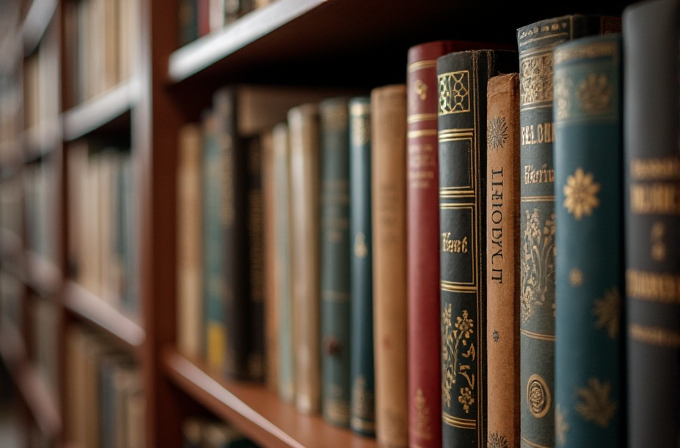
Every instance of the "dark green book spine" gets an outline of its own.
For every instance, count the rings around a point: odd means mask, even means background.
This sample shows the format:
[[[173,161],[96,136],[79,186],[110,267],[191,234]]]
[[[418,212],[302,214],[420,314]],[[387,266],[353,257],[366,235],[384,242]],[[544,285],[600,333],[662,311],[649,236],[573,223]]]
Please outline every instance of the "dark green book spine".
[[[347,98],[331,98],[321,102],[319,106],[321,125],[321,240],[320,244],[321,256],[322,374],[322,407],[324,419],[332,424],[345,427],[349,426],[350,382],[350,241],[349,218],[350,214],[349,193],[350,157],[349,158],[348,102]]]
[[[667,448],[680,446],[680,154],[678,140],[680,130],[678,73],[680,73],[678,32],[680,8],[677,0],[654,0],[629,6],[623,13],[624,37],[624,162],[626,252],[626,291],[628,375],[628,438],[630,448],[654,447]]]
[[[440,248],[441,272],[442,390],[442,446],[447,447],[465,448],[486,446],[487,437],[486,424],[486,268],[486,129],[487,81],[499,73],[517,72],[517,53],[512,51],[473,50],[450,53],[437,59],[437,73],[439,89],[438,129],[439,151]]]
[[[198,0],[180,0],[178,4],[179,28],[179,41],[178,43],[180,47],[185,45],[197,39],[198,37]]]
[[[597,16],[572,15],[538,21],[517,30],[520,70],[520,174],[521,178],[520,195],[520,360],[521,442],[523,447],[553,447],[555,442],[554,419],[555,282],[555,216],[553,148],[554,135],[553,118],[553,49],[555,45],[576,38],[600,33],[610,28],[616,30],[620,29],[620,19]]]
[[[374,367],[373,318],[372,230],[371,209],[371,132],[370,97],[357,97],[351,99],[349,106],[350,162],[350,194],[351,278],[351,347],[350,354],[352,395],[351,396],[351,413],[350,426],[355,432],[371,436],[375,435]]]
[[[623,446],[622,425],[625,420],[623,362],[624,337],[622,329],[623,293],[623,224],[622,67],[621,35],[611,34],[606,36],[587,37],[557,45],[554,50],[554,112],[555,134],[554,151],[555,173],[556,256],[555,389],[555,436],[557,446],[575,448],[590,446],[617,448]]]

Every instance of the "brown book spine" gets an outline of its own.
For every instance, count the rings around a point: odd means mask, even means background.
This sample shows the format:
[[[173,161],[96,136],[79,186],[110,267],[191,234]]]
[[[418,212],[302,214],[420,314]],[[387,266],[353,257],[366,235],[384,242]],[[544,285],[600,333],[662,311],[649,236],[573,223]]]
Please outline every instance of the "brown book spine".
[[[488,443],[490,447],[500,446],[512,448],[520,446],[519,316],[519,215],[519,111],[519,78],[517,72],[493,77],[488,80],[487,101],[487,265],[487,305],[488,433]]]
[[[371,91],[371,123],[373,136],[372,173],[372,218],[374,253],[373,265],[374,283],[374,334],[376,397],[376,420],[378,445],[385,447],[399,448],[408,446],[407,322],[406,237],[406,86],[402,84],[379,87]]]

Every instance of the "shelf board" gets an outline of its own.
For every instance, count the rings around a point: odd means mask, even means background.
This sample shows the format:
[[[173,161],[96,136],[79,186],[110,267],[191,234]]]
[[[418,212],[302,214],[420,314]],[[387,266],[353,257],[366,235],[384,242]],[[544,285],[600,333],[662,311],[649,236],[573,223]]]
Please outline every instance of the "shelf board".
[[[43,256],[27,250],[23,253],[24,259],[24,267],[25,271],[24,282],[35,291],[46,297],[50,297],[57,293],[61,285],[61,272],[57,265]]]
[[[131,78],[99,96],[76,106],[63,113],[63,133],[65,141],[72,141],[89,134],[116,132],[123,130],[129,130],[130,126],[131,112],[139,96],[139,79]]]
[[[197,401],[220,417],[234,424],[255,441],[269,448],[277,447],[295,448],[327,446],[331,440],[333,446],[359,448],[377,448],[376,439],[356,435],[348,429],[343,429],[329,424],[319,415],[306,415],[298,412],[294,405],[281,401],[278,394],[261,385],[235,382],[229,381],[207,370],[203,363],[184,357],[173,348],[167,348],[163,354],[163,368],[172,381]]]
[[[50,437],[57,437],[61,432],[62,424],[58,406],[45,381],[28,359],[24,342],[18,329],[10,321],[4,320],[0,325],[0,353],[21,395],[42,432]]]
[[[56,0],[33,0],[30,8],[25,18],[21,27],[21,35],[23,42],[23,47],[24,55],[28,55],[35,50],[45,33],[54,15],[58,1]]]
[[[139,324],[116,308],[91,292],[81,285],[73,281],[66,281],[63,297],[64,305],[67,309],[111,335],[134,351],[139,349],[145,340],[145,332]]]
[[[22,132],[21,138],[23,149],[25,163],[29,163],[38,159],[48,154],[61,143],[61,129],[59,121],[56,119],[48,121]]]

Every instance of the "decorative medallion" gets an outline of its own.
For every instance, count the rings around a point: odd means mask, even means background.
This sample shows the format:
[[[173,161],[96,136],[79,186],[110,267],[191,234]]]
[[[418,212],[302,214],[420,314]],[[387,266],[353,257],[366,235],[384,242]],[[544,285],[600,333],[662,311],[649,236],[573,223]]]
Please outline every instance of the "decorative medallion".
[[[549,412],[551,404],[551,394],[546,382],[540,375],[534,374],[529,379],[527,383],[527,401],[528,407],[532,415],[536,418],[542,418]]]
[[[591,215],[594,208],[598,207],[600,203],[596,195],[600,190],[600,183],[594,182],[592,173],[585,174],[582,168],[577,168],[576,172],[567,178],[567,184],[562,188],[565,196],[564,206],[570,214],[571,212],[578,221],[585,215]]]
[[[592,422],[603,428],[607,427],[616,410],[616,405],[611,400],[611,384],[608,382],[601,383],[597,378],[589,378],[587,387],[577,389],[576,394],[582,401],[576,405],[576,410],[584,420]]]
[[[487,138],[488,148],[492,150],[502,149],[508,137],[508,126],[505,117],[492,117],[487,122]]]
[[[446,73],[438,76],[439,84],[439,115],[470,111],[469,88],[469,71],[460,71],[458,72]]]
[[[452,323],[452,305],[448,303],[442,314],[442,387],[443,399],[447,407],[451,407],[453,387],[459,382],[464,386],[459,388],[460,394],[457,401],[463,405],[463,409],[468,414],[470,406],[474,403],[475,375],[472,371],[472,363],[477,356],[473,342],[468,343],[473,331],[474,321],[468,317],[468,310],[462,310],[462,316],[456,317],[456,323]]]
[[[424,101],[426,99],[428,87],[426,83],[422,82],[423,81],[419,79],[415,79],[414,86],[416,94],[418,95],[420,99]]]
[[[510,448],[510,445],[506,437],[497,433],[493,432],[489,432],[488,437],[488,448]]]
[[[604,298],[596,299],[594,303],[593,312],[597,319],[595,326],[599,329],[606,329],[608,336],[612,339],[616,339],[619,334],[619,329],[621,317],[621,296],[617,287],[614,287],[610,290],[605,292]]]
[[[578,287],[582,286],[583,282],[583,274],[581,270],[577,268],[573,268],[569,273],[569,280],[570,284],[574,287]]]
[[[575,96],[578,98],[580,108],[585,112],[589,114],[599,114],[610,111],[612,107],[612,100],[614,93],[614,89],[606,75],[602,74],[590,73],[580,84]]]
[[[560,78],[555,80],[554,105],[555,120],[558,121],[564,120],[568,118],[570,114],[570,102],[571,104],[570,92],[573,86],[569,79],[565,78]]]
[[[522,235],[521,258],[521,299],[520,311],[522,322],[527,322],[534,312],[534,306],[543,306],[548,300],[548,293],[554,283],[555,263],[555,215],[551,214],[549,219],[546,219],[544,224],[541,223],[538,208],[532,211],[526,210],[526,227]],[[555,303],[550,299],[551,304]]]
[[[522,59],[520,65],[521,80],[520,89],[520,104],[524,106],[536,103],[549,101],[553,101],[553,56],[551,51],[543,54]]]
[[[362,232],[358,232],[355,236],[354,249],[354,253],[356,257],[361,258],[365,258],[368,252],[368,249],[365,243],[365,236]]]
[[[555,432],[557,444],[561,446],[566,444],[566,437],[569,430],[569,425],[567,421],[566,414],[560,406],[556,406],[555,415]]]

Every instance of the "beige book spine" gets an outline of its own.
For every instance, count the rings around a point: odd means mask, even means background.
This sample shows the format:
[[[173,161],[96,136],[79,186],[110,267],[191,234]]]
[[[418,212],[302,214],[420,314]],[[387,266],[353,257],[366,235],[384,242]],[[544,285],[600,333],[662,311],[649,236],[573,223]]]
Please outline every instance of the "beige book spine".
[[[520,447],[519,315],[519,231],[519,197],[520,193],[519,152],[519,78],[517,72],[489,78],[487,93],[487,242],[487,282],[488,412],[488,438],[490,446]]]
[[[297,409],[305,413],[320,413],[321,397],[320,325],[319,242],[319,122],[317,105],[311,102],[290,109],[288,116],[290,131],[291,157],[292,240],[293,278],[293,308],[296,322],[293,328],[293,345],[295,361],[295,401]]]
[[[377,88],[371,92],[372,142],[372,201],[374,301],[374,337],[376,392],[376,423],[378,445],[384,447],[399,448],[408,446],[407,320],[407,289],[406,190],[406,85],[390,85]]]

